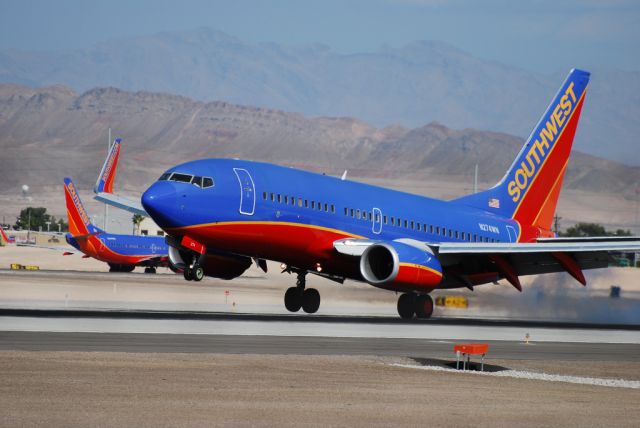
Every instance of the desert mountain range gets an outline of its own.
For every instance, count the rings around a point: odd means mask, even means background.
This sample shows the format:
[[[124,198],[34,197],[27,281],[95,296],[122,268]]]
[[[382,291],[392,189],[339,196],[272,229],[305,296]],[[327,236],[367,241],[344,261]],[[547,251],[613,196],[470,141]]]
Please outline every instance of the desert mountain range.
[[[0,85],[0,141],[2,164],[0,171],[0,193],[15,193],[22,183],[28,183],[34,191],[58,184],[63,176],[71,174],[83,189],[92,186],[106,153],[108,127],[124,140],[124,154],[117,185],[126,190],[138,191],[151,183],[167,168],[181,162],[204,157],[235,157],[279,163],[339,175],[348,168],[350,176],[378,179],[466,182],[468,189],[472,181],[474,166],[478,163],[480,183],[493,184],[500,179],[523,144],[523,140],[507,134],[469,129],[455,130],[434,122],[412,130],[398,126],[379,128],[352,118],[309,118],[300,114],[221,102],[206,103],[175,95],[145,92],[134,93],[112,88],[97,88],[79,95],[63,85],[36,89],[13,85]],[[565,181],[566,188],[596,192],[613,193],[629,199],[636,199],[636,188],[640,182],[640,169],[577,152],[572,155]],[[461,185],[456,192],[465,191]]]
[[[369,142],[393,140],[405,145],[420,133],[439,133],[432,125],[407,133],[394,128],[383,128],[392,124],[414,129],[430,122],[438,122],[455,129],[470,128],[503,132],[521,137],[527,136],[569,70],[561,70],[551,75],[544,75],[482,59],[442,42],[414,42],[401,47],[384,47],[374,52],[340,54],[323,45],[289,46],[272,43],[252,44],[218,31],[204,28],[198,30],[112,40],[82,49],[51,52],[27,52],[11,50],[0,51],[0,82],[36,87],[62,84],[80,93],[87,91],[77,102],[81,110],[93,102],[115,99],[117,93],[91,91],[97,87],[115,87],[137,93],[119,95],[154,104],[161,96],[139,91],[174,93],[202,102],[227,101],[229,106],[218,103],[197,105],[188,99],[175,98],[170,104],[175,108],[183,104],[187,115],[202,107],[194,120],[242,105],[278,109],[253,111],[248,117],[257,124],[279,117],[289,126],[285,139],[294,140],[302,135],[294,131],[296,123],[313,124],[312,128],[321,134],[309,135],[307,153],[312,153],[325,129],[322,124],[332,124],[331,136],[341,141],[340,135],[351,127],[361,130],[359,155],[367,157],[368,150],[385,150],[368,146]],[[592,78],[575,147],[586,153],[633,165],[640,165],[637,138],[640,132],[640,72],[612,70],[591,70]],[[356,121],[320,119],[314,122],[294,115],[283,115],[276,110],[299,112],[308,117],[356,117],[381,129],[375,129]],[[147,117],[153,127],[176,112],[159,110]],[[259,153],[260,143],[248,137],[254,131],[239,131],[243,140]],[[464,130],[446,138],[473,140]],[[331,156],[324,146],[317,155],[323,160]],[[220,134],[214,138],[220,144],[232,136]],[[176,116],[176,124],[164,123],[168,129],[184,122]],[[137,105],[125,108],[129,112],[136,111]],[[193,130],[208,128],[199,124]],[[224,128],[236,129],[227,123]]]

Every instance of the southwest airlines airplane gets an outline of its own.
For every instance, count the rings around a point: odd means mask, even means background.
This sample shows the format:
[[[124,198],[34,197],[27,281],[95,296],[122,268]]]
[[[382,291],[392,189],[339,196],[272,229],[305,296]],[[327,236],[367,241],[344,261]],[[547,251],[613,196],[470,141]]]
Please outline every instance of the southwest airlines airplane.
[[[582,270],[608,267],[612,251],[640,251],[639,238],[556,238],[550,229],[590,76],[589,72],[573,69],[502,180],[491,189],[450,201],[442,201],[271,164],[229,159],[204,159],[181,164],[166,171],[142,196],[143,208],[168,235],[169,257],[173,266],[184,270],[185,279],[200,281],[205,275],[228,279],[241,275],[254,261],[266,270],[266,259],[281,262],[284,272],[297,274],[297,286],[286,290],[284,304],[289,311],[317,312],[321,298],[317,290],[305,287],[305,275],[312,273],[340,282],[349,279],[367,282],[373,286],[401,293],[396,307],[401,318],[429,318],[433,311],[433,300],[428,294],[435,289],[470,288],[504,279],[521,291],[520,276],[556,272],[567,272],[582,284],[587,284]]]
[[[108,263],[111,272],[132,272],[136,266],[145,266],[145,273],[155,273],[157,266],[168,266],[168,248],[163,237],[153,237],[117,234],[108,233],[98,228],[91,223],[73,183],[70,178],[64,178],[64,187],[69,227],[69,231],[66,235],[66,241],[85,255]],[[116,139],[112,144],[95,186],[95,191],[112,195],[118,162],[121,151],[121,139]]]

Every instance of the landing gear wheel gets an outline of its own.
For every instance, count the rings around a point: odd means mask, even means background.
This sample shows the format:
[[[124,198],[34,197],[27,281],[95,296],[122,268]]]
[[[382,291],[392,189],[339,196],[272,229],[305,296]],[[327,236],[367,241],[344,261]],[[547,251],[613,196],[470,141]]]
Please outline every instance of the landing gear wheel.
[[[120,272],[119,265],[109,263],[109,272]]]
[[[416,298],[415,303],[415,313],[417,318],[421,318],[425,319],[430,318],[433,312],[434,307],[434,303],[432,298],[428,295],[421,295]]]
[[[192,270],[193,280],[197,282],[201,281],[204,277],[204,271],[202,267],[196,265]]]
[[[410,293],[404,293],[399,297],[397,305],[398,314],[399,314],[401,318],[406,319],[410,319],[414,317],[415,311],[415,302],[416,298],[414,294]]]
[[[302,300],[301,296],[297,287],[291,287],[287,289],[285,294],[284,299],[285,306],[289,312],[298,312],[302,305]]]
[[[315,289],[311,288],[305,290],[302,296],[302,309],[307,313],[315,313],[319,309],[320,303],[320,293]]]
[[[154,274],[156,273],[156,269],[153,267],[146,267],[144,271],[145,274]]]
[[[185,267],[183,271],[183,275],[186,281],[192,281],[194,278],[192,270],[188,267]]]

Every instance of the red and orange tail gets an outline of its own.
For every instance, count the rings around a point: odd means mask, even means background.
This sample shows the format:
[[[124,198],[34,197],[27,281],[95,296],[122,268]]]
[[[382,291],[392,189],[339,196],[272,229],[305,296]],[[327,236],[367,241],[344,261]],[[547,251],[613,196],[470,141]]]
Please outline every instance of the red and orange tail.
[[[590,73],[574,68],[570,73],[508,171],[501,181],[489,190],[460,198],[457,202],[483,209],[517,221],[523,226],[533,226],[545,231],[550,231],[572,146],[589,80]]]
[[[67,212],[69,227],[69,231],[73,237],[84,236],[101,232],[101,230],[94,226],[91,222],[78,194],[75,186],[70,178],[66,177],[64,180],[64,187]]]
[[[95,193],[113,193],[113,189],[121,148],[121,139],[117,137],[114,141],[110,149],[97,181],[94,189]]]

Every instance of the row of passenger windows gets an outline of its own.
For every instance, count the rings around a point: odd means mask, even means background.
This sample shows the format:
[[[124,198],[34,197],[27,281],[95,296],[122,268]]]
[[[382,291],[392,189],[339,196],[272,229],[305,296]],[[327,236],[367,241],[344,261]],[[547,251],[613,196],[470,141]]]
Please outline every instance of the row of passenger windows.
[[[190,183],[196,186],[202,188],[206,188],[211,187],[215,184],[212,178],[208,177],[195,176],[187,174],[165,172],[159,179],[159,181],[174,181],[179,182]]]
[[[452,238],[465,241],[474,242],[498,242],[497,239],[479,235],[438,226],[430,225],[425,224],[411,220],[402,219],[391,216],[384,215],[380,218],[381,213],[377,212],[344,207],[344,215],[357,219],[361,219],[367,221],[381,222],[385,225],[390,225],[423,232],[435,235]]]
[[[434,235],[472,242],[498,242],[497,239],[461,231],[450,229],[443,227],[425,224],[409,220],[397,218],[392,216],[382,215],[378,212],[350,208],[344,207],[344,215],[354,218],[369,221],[382,222],[382,224],[395,226],[420,231]],[[263,200],[268,201],[318,210],[332,213],[336,213],[334,204],[330,204],[282,194],[270,192],[262,192]]]
[[[300,207],[308,208],[326,212],[335,213],[335,206],[332,204],[324,203],[319,201],[304,199],[300,197],[297,197],[270,192],[263,192],[263,200],[269,200],[273,202],[281,203],[289,205],[297,205]]]

